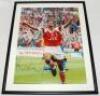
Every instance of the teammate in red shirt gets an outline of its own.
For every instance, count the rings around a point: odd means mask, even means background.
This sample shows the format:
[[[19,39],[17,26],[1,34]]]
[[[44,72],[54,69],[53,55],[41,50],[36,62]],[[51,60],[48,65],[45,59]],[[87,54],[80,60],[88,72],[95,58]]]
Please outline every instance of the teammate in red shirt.
[[[75,51],[79,51],[81,48],[80,42],[76,41],[71,43],[72,47],[74,50]]]

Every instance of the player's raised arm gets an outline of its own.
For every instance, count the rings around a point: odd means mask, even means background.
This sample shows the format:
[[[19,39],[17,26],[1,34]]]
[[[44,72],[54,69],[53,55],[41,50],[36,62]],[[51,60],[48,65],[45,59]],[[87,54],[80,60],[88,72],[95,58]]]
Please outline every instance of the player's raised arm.
[[[62,31],[62,30],[66,28],[71,24],[71,20],[68,20],[67,23],[63,24],[65,25],[62,24],[58,26],[58,29],[61,33]]]
[[[63,25],[63,28],[67,28],[71,23],[71,19],[70,21],[69,19],[67,23]]]
[[[36,28],[25,22],[22,22],[21,24],[30,28],[33,30],[38,30],[38,28]]]

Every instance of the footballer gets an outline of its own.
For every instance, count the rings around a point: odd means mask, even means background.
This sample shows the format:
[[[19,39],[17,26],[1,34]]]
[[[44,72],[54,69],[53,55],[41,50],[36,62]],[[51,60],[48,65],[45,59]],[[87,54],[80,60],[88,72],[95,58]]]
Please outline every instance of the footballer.
[[[66,27],[66,25],[64,26],[65,25],[61,25],[57,27],[54,26],[54,22],[52,21],[48,21],[47,23],[47,27],[45,28],[40,28],[42,29],[35,28],[28,24],[24,23],[23,24],[28,26],[29,27],[34,30],[37,30],[42,32],[43,44],[43,57],[45,61],[45,63],[49,65],[51,69],[51,72],[53,76],[56,76],[57,73],[56,66],[57,65],[59,69],[59,76],[62,84],[66,83],[65,82],[65,76],[64,67],[63,65],[65,61],[66,60],[65,55],[62,50],[61,47],[61,45],[63,41],[63,34],[62,29]]]

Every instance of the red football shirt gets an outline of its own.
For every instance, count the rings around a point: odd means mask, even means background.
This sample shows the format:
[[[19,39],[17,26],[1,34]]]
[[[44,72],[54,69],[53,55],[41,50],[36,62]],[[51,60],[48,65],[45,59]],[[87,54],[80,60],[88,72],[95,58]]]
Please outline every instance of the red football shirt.
[[[60,32],[60,30],[56,29],[55,29],[52,31],[48,30],[50,29],[45,29],[43,35],[44,45],[47,46],[57,46],[61,45],[62,40],[62,36]]]

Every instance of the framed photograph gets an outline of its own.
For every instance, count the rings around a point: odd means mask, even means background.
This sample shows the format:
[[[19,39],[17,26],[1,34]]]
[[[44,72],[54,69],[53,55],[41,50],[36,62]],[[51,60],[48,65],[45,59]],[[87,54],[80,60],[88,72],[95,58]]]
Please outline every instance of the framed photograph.
[[[12,20],[12,22],[9,40],[8,49],[5,67],[4,78],[2,88],[2,94],[16,94],[39,95],[56,95],[89,94],[97,94],[98,90],[95,70],[95,66],[93,58],[92,48],[91,43],[89,30],[86,11],[85,2],[83,1],[28,1],[22,2],[15,2]]]

